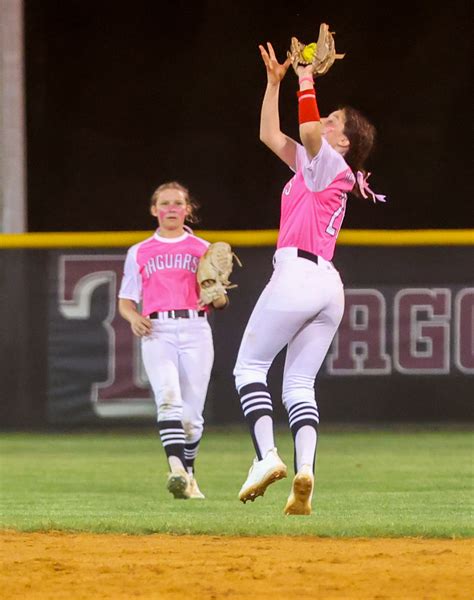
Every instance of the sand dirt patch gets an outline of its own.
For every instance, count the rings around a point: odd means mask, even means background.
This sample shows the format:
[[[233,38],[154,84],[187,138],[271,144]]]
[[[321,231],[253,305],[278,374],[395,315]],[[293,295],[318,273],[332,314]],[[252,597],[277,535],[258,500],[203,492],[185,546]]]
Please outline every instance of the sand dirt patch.
[[[354,539],[302,537],[230,537],[153,535],[145,536],[50,533],[20,533],[8,531],[0,534],[0,553],[2,564],[0,579],[1,596],[7,600],[83,599],[88,600],[99,599],[220,600],[275,600],[344,598],[353,600],[412,599],[441,600],[471,599],[473,592],[474,541],[470,539],[452,540],[437,540],[413,538],[387,539]]]

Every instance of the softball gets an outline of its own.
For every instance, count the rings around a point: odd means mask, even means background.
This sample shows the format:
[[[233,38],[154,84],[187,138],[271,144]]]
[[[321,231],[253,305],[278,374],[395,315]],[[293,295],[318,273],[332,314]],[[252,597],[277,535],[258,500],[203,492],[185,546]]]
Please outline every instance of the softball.
[[[311,63],[314,57],[315,53],[316,53],[317,43],[309,43],[311,44],[306,45],[302,51],[301,54],[302,58],[308,63]]]

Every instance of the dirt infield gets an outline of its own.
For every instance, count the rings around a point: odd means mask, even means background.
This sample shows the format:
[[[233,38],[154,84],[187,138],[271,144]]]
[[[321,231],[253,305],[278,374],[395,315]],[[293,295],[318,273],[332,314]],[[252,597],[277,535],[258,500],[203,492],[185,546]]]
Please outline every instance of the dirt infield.
[[[215,600],[227,599],[282,600],[319,598],[376,599],[472,599],[474,540],[427,540],[415,538],[391,539],[340,539],[297,537],[231,537],[154,535],[142,536],[47,533],[17,533],[8,531],[0,534],[2,568],[0,578],[0,587],[4,599],[104,599]]]

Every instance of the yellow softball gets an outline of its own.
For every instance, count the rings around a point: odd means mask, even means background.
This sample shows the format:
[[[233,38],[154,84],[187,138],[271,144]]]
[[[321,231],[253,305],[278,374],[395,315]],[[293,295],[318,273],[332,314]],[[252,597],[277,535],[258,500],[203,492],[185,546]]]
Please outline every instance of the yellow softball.
[[[306,45],[302,51],[301,54],[302,58],[308,63],[311,63],[316,52],[317,44],[318,43],[311,43],[307,45]]]

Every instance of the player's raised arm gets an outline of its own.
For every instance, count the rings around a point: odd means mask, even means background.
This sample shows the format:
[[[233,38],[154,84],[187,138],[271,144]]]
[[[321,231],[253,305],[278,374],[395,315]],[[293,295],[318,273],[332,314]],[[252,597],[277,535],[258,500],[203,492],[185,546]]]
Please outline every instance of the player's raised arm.
[[[296,69],[299,81],[298,102],[298,111],[300,139],[307,153],[310,160],[319,153],[322,143],[322,130],[320,117],[316,99],[316,94],[313,81],[312,65],[305,66],[307,67],[300,66]]]
[[[268,41],[266,50],[262,44],[259,47],[262,58],[266,68],[267,76],[267,85],[261,109],[260,134],[260,140],[268,147],[284,162],[293,169],[295,169],[296,161],[296,142],[282,132],[280,128],[279,109],[279,94],[280,82],[284,77],[291,62],[289,58],[282,64],[278,63],[272,45]]]

